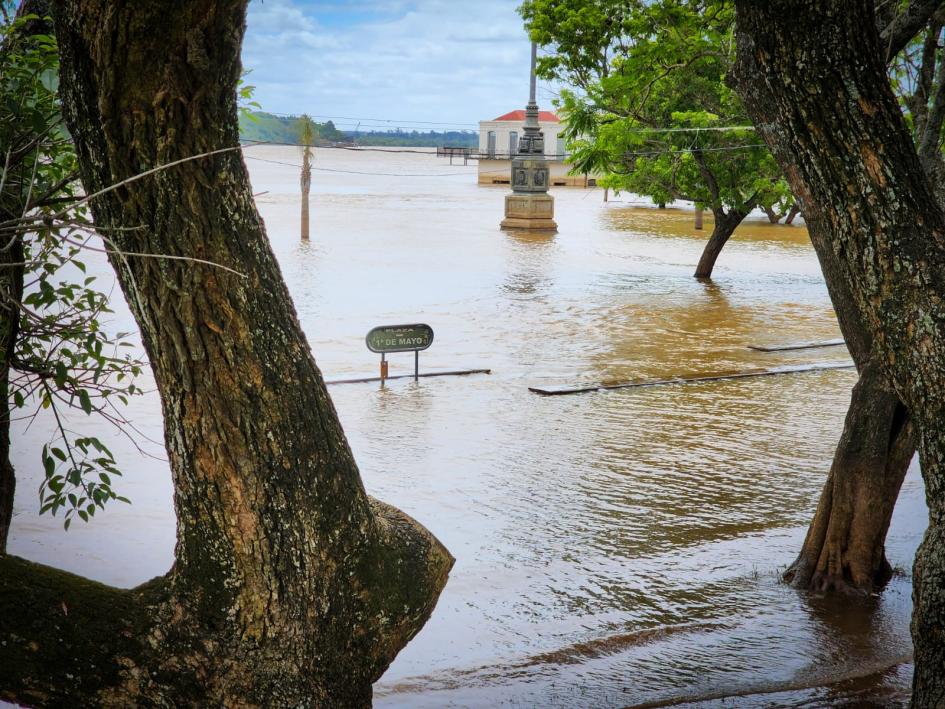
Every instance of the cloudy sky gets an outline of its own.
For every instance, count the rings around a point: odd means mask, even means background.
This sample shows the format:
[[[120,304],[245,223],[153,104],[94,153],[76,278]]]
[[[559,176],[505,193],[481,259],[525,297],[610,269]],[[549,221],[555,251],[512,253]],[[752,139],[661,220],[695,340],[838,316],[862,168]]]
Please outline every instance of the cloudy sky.
[[[528,88],[529,42],[516,8],[521,0],[479,0],[467,3],[454,0],[367,0],[360,2],[305,0],[253,0],[250,5],[243,55],[244,68],[252,70],[247,82],[256,86],[255,98],[265,110],[277,113],[311,113],[318,121],[331,116],[339,128],[354,128],[360,119],[362,130],[374,127],[401,127],[405,129],[477,129],[477,122],[525,106]],[[548,89],[539,84],[539,104],[548,109],[551,98]]]

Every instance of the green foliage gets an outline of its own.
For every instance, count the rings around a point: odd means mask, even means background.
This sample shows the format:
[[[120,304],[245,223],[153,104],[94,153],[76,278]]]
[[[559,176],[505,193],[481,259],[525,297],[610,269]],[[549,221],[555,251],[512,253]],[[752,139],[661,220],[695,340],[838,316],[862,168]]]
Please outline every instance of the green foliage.
[[[315,123],[307,114],[304,114],[295,121],[295,128],[298,142],[302,145],[308,147],[312,147],[318,133],[318,129]]]
[[[80,412],[121,427],[126,424],[115,404],[141,392],[133,381],[144,365],[132,356],[119,354],[121,347],[131,347],[124,334],[110,335],[103,327],[102,316],[110,312],[107,294],[97,290],[80,257],[88,247],[93,229],[84,206],[75,194],[78,171],[73,146],[62,126],[56,82],[58,59],[54,36],[28,33],[27,27],[41,18],[26,16],[0,26],[0,149],[0,186],[0,241],[19,254],[21,262],[7,265],[0,294],[0,321],[15,314],[13,348],[0,354],[0,365],[10,370],[8,398],[13,410],[28,418],[48,408],[56,421],[56,433],[39,455],[45,477],[40,489],[40,513],[62,511],[67,529],[75,515],[86,521],[111,500],[127,501],[112,489],[112,478],[121,474],[110,451],[98,437],[80,436],[67,428],[66,411]]]
[[[661,203],[683,198],[716,210],[730,208],[747,211],[756,206],[778,206],[783,212],[793,200],[776,164],[752,129],[727,130],[731,127],[750,124],[737,96],[724,84],[734,53],[732,10],[727,5],[683,0],[636,1],[614,0],[525,0],[520,10],[533,39],[549,51],[538,62],[539,75],[569,84],[572,88],[563,90],[559,102],[575,173],[596,172],[604,174],[603,185],[648,196]]]
[[[448,146],[477,148],[479,143],[479,136],[477,132],[471,131],[408,131],[399,129],[394,131],[345,131],[346,135],[356,141],[358,145],[371,146],[398,146],[439,147]]]

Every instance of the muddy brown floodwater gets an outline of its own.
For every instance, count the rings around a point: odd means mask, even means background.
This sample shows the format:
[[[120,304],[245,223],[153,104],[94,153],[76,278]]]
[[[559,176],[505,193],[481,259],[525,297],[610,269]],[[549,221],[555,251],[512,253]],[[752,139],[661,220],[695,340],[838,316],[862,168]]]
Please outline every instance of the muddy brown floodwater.
[[[844,348],[770,353],[752,351],[746,345],[838,338],[839,333],[805,229],[746,221],[723,252],[711,284],[691,278],[707,232],[693,232],[690,212],[601,199],[601,190],[555,189],[559,234],[540,236],[498,230],[506,187],[477,186],[474,166],[454,166],[425,154],[316,150],[310,244],[298,240],[298,152],[294,148],[261,146],[246,151],[258,204],[318,363],[327,379],[373,374],[378,366],[363,337],[375,325],[426,322],[435,330],[435,344],[420,356],[421,369],[492,368],[492,375],[332,386],[331,392],[370,493],[404,509],[436,533],[458,560],[431,620],[374,687],[380,707],[496,706],[539,707],[714,706],[776,706],[889,705],[906,700],[910,678],[911,561],[927,519],[916,463],[906,479],[888,538],[888,556],[899,572],[881,594],[856,602],[795,592],[777,580],[799,548],[836,445],[855,374],[842,370],[554,397],[529,394],[528,386],[606,382],[848,359]],[[145,456],[126,440],[108,434],[125,474],[120,489],[133,500],[63,534],[60,520],[38,517],[39,451],[51,425],[43,418],[14,432],[14,458],[20,477],[10,552],[127,587],[167,571],[173,554],[174,522],[169,475],[160,444],[144,442]],[[130,405],[139,440],[163,438],[157,396],[152,392]],[[391,374],[411,372],[413,357],[391,355]],[[127,328],[130,316],[120,307],[110,327]],[[106,265],[91,266],[109,279]]]

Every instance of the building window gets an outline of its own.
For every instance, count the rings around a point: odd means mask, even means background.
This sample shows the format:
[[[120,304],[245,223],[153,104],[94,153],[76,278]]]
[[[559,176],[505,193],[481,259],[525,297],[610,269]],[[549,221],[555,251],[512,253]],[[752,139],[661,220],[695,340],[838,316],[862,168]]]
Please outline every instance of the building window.
[[[487,156],[490,158],[495,158],[496,152],[496,135],[495,131],[488,131],[487,136]]]
[[[565,141],[564,139],[559,137],[556,143],[556,159],[563,160],[566,154]]]
[[[511,131],[509,139],[509,150],[510,156],[516,155],[518,151],[518,133],[515,131]]]

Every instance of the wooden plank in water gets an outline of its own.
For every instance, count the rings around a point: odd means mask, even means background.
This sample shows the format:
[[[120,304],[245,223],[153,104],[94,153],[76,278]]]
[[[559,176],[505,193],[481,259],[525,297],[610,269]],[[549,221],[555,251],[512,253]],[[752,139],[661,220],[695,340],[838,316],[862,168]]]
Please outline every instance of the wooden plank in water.
[[[748,349],[765,352],[774,352],[794,350],[818,348],[836,346],[845,344],[845,340],[843,338],[830,340],[794,343],[782,345],[765,346],[759,345],[748,345]]]
[[[655,379],[613,384],[595,384],[572,387],[565,386],[555,387],[529,387],[529,391],[546,396],[566,395],[611,390],[677,384],[685,384],[775,375],[850,368],[856,366],[851,362],[824,362],[807,365],[792,365],[769,369],[691,376],[662,379]]]
[[[469,370],[437,371],[433,372],[423,372],[418,375],[421,378],[445,376],[462,376],[476,374],[491,374],[491,369],[471,369]],[[379,376],[332,380],[325,381],[327,385],[341,384],[374,382],[381,381]],[[410,378],[414,378],[414,374],[402,374],[387,376],[386,380]]]

